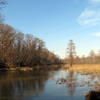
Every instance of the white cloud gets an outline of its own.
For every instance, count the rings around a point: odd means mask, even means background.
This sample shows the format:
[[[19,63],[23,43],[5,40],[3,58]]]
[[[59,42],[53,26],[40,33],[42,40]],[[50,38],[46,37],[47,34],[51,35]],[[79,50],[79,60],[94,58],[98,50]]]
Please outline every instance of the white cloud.
[[[84,25],[95,25],[100,24],[100,14],[99,10],[95,11],[97,10],[88,9],[85,9],[80,15],[78,18],[78,20],[79,24]]]
[[[88,18],[94,15],[95,13],[95,11],[86,9],[86,10],[81,13],[80,18],[85,18],[83,17]]]
[[[100,32],[97,32],[92,35],[96,36],[99,36],[100,38]]]

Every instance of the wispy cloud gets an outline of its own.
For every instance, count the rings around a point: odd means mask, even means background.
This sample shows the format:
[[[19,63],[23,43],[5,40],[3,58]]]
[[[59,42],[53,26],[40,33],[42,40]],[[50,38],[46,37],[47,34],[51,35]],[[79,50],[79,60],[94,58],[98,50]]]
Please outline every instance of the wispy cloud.
[[[96,36],[100,37],[100,32],[97,32],[92,35]]]
[[[97,7],[99,6],[95,4],[96,3],[99,4],[97,2],[100,2],[100,0],[89,0],[89,2],[96,2],[94,4],[93,5],[92,3],[92,7],[90,3],[87,8],[84,8],[86,9],[82,12],[81,13],[78,18],[78,23],[81,25],[95,25],[100,24],[100,7]]]
[[[78,19],[79,24],[84,25],[95,25],[100,24],[100,12],[90,9],[85,9],[80,15]]]
[[[84,18],[82,17],[87,18],[88,18],[94,15],[95,13],[95,11],[87,9],[84,9],[86,10],[82,12],[80,16],[80,18]]]

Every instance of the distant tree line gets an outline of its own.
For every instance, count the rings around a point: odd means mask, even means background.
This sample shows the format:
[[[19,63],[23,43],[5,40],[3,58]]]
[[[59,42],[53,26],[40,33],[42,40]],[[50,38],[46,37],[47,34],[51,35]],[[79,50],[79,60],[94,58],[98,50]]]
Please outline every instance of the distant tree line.
[[[45,46],[45,45],[44,41],[36,37],[35,37],[31,34],[25,34],[16,30],[12,27],[11,26],[6,24],[0,23],[0,63],[4,64],[10,67],[14,67],[19,66],[17,67],[27,66],[32,67],[36,65],[54,64],[56,63],[56,64],[61,62],[59,58],[53,53],[48,50]]]
[[[81,57],[77,56],[75,59],[74,63],[79,64],[100,64],[100,51],[97,53],[96,53],[92,50],[91,50],[88,56],[84,56],[84,55]]]
[[[97,53],[96,53],[92,50],[91,50],[88,56],[83,55],[82,57],[76,56],[74,58],[73,64],[100,64],[100,51]],[[66,57],[63,61],[69,64],[69,59],[67,58]]]

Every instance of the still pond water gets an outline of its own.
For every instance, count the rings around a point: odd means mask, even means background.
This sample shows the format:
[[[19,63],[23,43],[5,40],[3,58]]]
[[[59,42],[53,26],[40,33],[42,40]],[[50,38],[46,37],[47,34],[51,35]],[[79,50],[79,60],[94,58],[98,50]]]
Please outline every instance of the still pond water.
[[[80,73],[68,71],[69,70],[59,70],[57,71],[42,71],[24,72],[0,72],[0,100],[85,100],[84,94],[86,93],[93,88],[96,88],[97,86],[93,85],[100,82],[100,76],[92,75],[81,75]]]

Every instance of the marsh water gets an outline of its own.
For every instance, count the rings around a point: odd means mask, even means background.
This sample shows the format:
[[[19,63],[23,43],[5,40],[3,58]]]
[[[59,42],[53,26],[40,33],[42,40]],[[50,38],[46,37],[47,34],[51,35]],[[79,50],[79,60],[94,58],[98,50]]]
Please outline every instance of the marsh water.
[[[86,75],[79,73],[70,71],[66,69],[66,70],[48,71],[49,70],[42,71],[44,70],[38,71],[30,71],[22,72],[24,71],[10,72],[0,72],[0,100],[85,100],[85,96],[83,95],[85,94],[90,90],[93,88],[97,88],[98,86],[94,85],[100,82],[100,76],[98,75]]]

